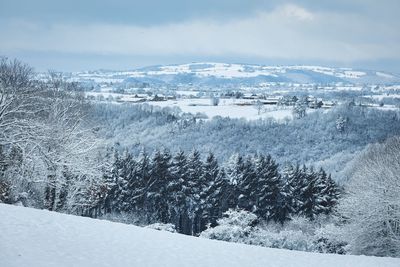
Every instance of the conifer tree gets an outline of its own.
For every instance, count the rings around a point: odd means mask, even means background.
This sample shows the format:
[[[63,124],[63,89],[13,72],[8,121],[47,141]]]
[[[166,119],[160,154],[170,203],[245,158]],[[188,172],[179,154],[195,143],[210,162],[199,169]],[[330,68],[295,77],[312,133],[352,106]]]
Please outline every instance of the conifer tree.
[[[147,195],[152,182],[151,179],[150,173],[151,165],[150,158],[145,149],[142,149],[137,160],[137,173],[140,186],[139,187],[135,192],[134,197],[138,206],[138,209],[142,210],[146,212],[148,207],[147,202]]]
[[[127,183],[128,185],[127,177],[128,171],[127,167],[127,163],[129,160],[129,154],[126,150],[122,155],[116,151],[115,162],[113,168],[113,175],[115,179],[116,187],[113,196],[112,206],[114,211],[120,212],[125,210],[125,204],[124,202],[127,195]]]
[[[211,209],[210,207],[211,221],[210,219],[211,226],[215,226],[217,223],[217,219],[221,218],[224,212],[228,210],[231,206],[235,206],[236,201],[233,197],[232,191],[232,186],[229,182],[226,176],[224,168],[221,168],[219,171],[215,181],[212,184],[210,190],[210,203]]]
[[[193,234],[200,228],[201,222],[202,213],[201,206],[201,198],[200,198],[202,186],[202,180],[204,171],[200,153],[197,150],[193,150],[188,160],[188,170],[187,179],[185,184],[184,191],[186,198],[186,205],[189,219],[190,223],[188,230]]]
[[[291,216],[294,212],[293,203],[293,199],[292,195],[293,189],[289,183],[287,179],[282,179],[281,182],[279,194],[277,200],[277,204],[276,211],[274,219],[283,225],[284,223],[285,222],[290,220]]]
[[[158,150],[155,153],[152,160],[150,175],[150,182],[148,187],[147,196],[148,200],[147,202],[148,206],[148,210],[159,220],[164,223],[169,222],[168,217],[168,206],[166,201],[165,201],[168,197],[167,186],[171,180],[171,176],[169,171],[170,165],[171,156],[168,150],[165,150],[162,152]]]
[[[332,178],[330,173],[327,177],[327,180],[325,192],[326,192],[328,196],[327,204],[328,210],[327,208],[327,213],[328,213],[332,212],[335,207],[338,203],[339,200],[341,196],[340,189],[339,187]]]
[[[333,180],[332,179],[330,175],[328,176],[325,171],[321,168],[317,174],[320,188],[321,205],[322,205],[324,214],[330,214],[337,203],[337,202],[339,198],[339,190],[337,186]]]
[[[297,164],[294,166],[290,164],[285,167],[284,173],[285,179],[286,180],[288,184],[287,189],[290,190],[286,194],[291,197],[292,209],[295,214],[298,214],[303,204],[301,195],[301,191],[304,186],[305,183],[304,179],[305,179],[303,174],[300,169],[300,166]]]
[[[212,223],[212,219],[214,215],[213,206],[213,194],[215,189],[214,187],[216,184],[219,174],[219,169],[218,162],[213,153],[210,152],[207,157],[204,163],[204,168],[201,186],[201,190],[200,197],[201,201],[202,219],[201,231],[205,229],[206,226]]]
[[[108,183],[112,184],[112,186],[106,197],[105,203],[106,202],[107,211],[110,212],[119,211],[119,201],[118,196],[120,195],[122,182],[120,174],[122,166],[122,160],[117,150],[115,150],[114,153],[113,161],[111,171],[108,177],[104,177],[106,178]]]
[[[278,172],[278,166],[269,154],[268,156],[258,156],[256,161],[257,185],[254,189],[257,193],[257,214],[261,217],[268,220],[273,220],[277,221],[279,217],[277,207],[278,209],[278,201],[283,201],[283,199],[279,199],[280,197],[280,188],[281,178]]]
[[[302,187],[299,189],[301,190],[300,195],[302,203],[299,212],[303,215],[307,217],[312,220],[319,214],[324,211],[324,207],[322,206],[323,198],[321,194],[321,184],[316,173],[314,172],[313,168],[307,169],[305,165],[301,171],[303,178],[303,183],[301,183]]]
[[[127,167],[126,165],[127,171],[127,184],[126,195],[124,199],[125,207],[125,211],[134,212],[138,212],[142,211],[142,198],[144,190],[144,184],[141,178],[141,169],[138,161],[131,156],[126,160]]]
[[[225,174],[228,184],[225,188],[226,192],[225,191],[226,196],[224,201],[227,209],[232,208],[237,208],[239,203],[239,198],[241,194],[240,189],[240,185],[243,179],[244,161],[242,156],[238,154],[235,154],[230,157],[225,165]]]
[[[135,210],[132,201],[132,196],[136,187],[136,180],[135,173],[136,163],[133,158],[131,154],[126,150],[125,150],[120,160],[120,165],[118,181],[119,188],[118,197],[117,195],[118,209],[120,211],[129,212]]]
[[[188,173],[187,158],[185,152],[181,150],[173,157],[171,168],[171,182],[167,185],[168,197],[167,199],[170,219],[175,225],[177,231],[182,232],[183,225],[186,211],[186,199],[183,190]]]
[[[253,158],[249,157],[246,157],[241,166],[237,166],[238,170],[241,171],[241,178],[238,185],[240,194],[238,198],[238,207],[250,211],[255,211],[256,209],[257,190],[258,184],[257,182],[259,177],[256,172]],[[241,164],[239,161],[237,164]]]
[[[225,165],[225,169],[226,177],[230,183],[231,184],[235,186],[236,186],[240,183],[243,178],[243,173],[244,165],[243,158],[241,155],[237,154],[233,154],[228,160],[226,164]]]

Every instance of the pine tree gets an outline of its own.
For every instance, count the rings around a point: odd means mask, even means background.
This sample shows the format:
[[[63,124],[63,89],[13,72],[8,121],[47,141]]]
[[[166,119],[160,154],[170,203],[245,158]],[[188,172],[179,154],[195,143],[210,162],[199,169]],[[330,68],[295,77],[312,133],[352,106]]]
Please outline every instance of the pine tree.
[[[244,166],[244,161],[242,156],[238,154],[233,154],[228,160],[225,165],[225,175],[229,185],[226,186],[225,199],[226,208],[237,208],[239,204],[239,199],[241,195],[240,186],[242,182],[243,178]]]
[[[114,208],[113,203],[116,197],[117,187],[115,174],[114,167],[116,165],[116,161],[118,157],[118,153],[114,151],[114,148],[108,149],[104,157],[106,160],[102,164],[102,175],[101,179],[97,182],[93,181],[87,185],[87,189],[83,191],[85,191],[80,197],[77,204],[84,209],[79,213],[81,213],[87,216],[94,217],[108,213],[112,212]]]
[[[278,166],[269,154],[267,157],[262,156],[258,156],[256,161],[257,185],[255,189],[257,193],[257,214],[261,217],[268,220],[273,220],[278,221],[279,216],[278,213],[278,201],[284,201],[279,199],[280,197],[280,188],[281,178],[278,172]]]
[[[183,190],[186,177],[187,179],[188,173],[187,158],[185,153],[181,149],[174,157],[172,162],[171,171],[171,182],[167,185],[168,197],[167,199],[170,218],[175,225],[177,231],[181,233],[183,231],[183,227],[186,210],[186,199]]]
[[[293,199],[292,195],[293,189],[289,183],[287,179],[282,179],[281,182],[279,194],[277,200],[277,204],[276,211],[274,219],[283,225],[284,223],[285,222],[290,220],[291,219],[291,215],[295,212],[293,206]]]
[[[330,214],[337,203],[338,200],[340,195],[339,190],[336,184],[332,179],[330,175],[328,176],[325,171],[321,168],[317,174],[319,183],[320,191],[320,198],[322,199],[321,204],[323,208],[323,212],[326,214]]]
[[[127,194],[129,168],[128,163],[130,161],[131,157],[127,151],[123,151],[125,152],[121,155],[116,151],[115,162],[113,168],[113,175],[115,179],[116,187],[115,191],[113,192],[112,209],[117,212],[125,211],[126,207],[125,198],[127,197],[128,193]]]
[[[304,215],[312,220],[319,214],[324,211],[324,207],[322,206],[323,198],[321,195],[321,185],[317,175],[312,168],[308,170],[305,165],[301,171],[304,178],[303,181],[300,194],[302,203],[302,205],[300,208],[300,214]]]
[[[207,180],[206,184],[212,184],[217,178],[219,174],[219,167],[218,162],[213,153],[210,152],[208,155],[204,164],[204,171],[203,178],[206,182]]]
[[[243,158],[240,154],[235,154],[230,157],[225,165],[225,169],[226,177],[230,183],[231,184],[235,186],[236,186],[242,181],[243,177],[243,173],[244,165]]]
[[[284,173],[285,179],[288,184],[287,187],[288,192],[286,192],[286,195],[291,196],[291,203],[292,209],[294,214],[298,214],[303,204],[301,195],[301,191],[304,186],[305,182],[305,178],[303,174],[300,169],[300,167],[297,163],[295,167],[294,165],[288,164],[285,168]]]
[[[118,210],[126,212],[132,212],[134,209],[134,204],[132,201],[132,197],[134,193],[136,186],[136,179],[135,175],[136,167],[136,163],[133,158],[131,154],[126,150],[123,155],[121,159],[119,175],[119,195],[117,196],[118,206]]]
[[[213,153],[210,152],[207,157],[204,164],[204,169],[201,186],[201,191],[200,195],[201,203],[201,210],[203,211],[202,218],[202,223],[200,231],[203,231],[207,225],[212,224],[213,220],[214,212],[213,201],[214,203],[213,196],[214,192],[216,183],[219,175],[219,169],[218,162]]]
[[[338,203],[339,200],[341,196],[341,192],[339,187],[332,178],[330,174],[329,174],[327,178],[327,182],[326,191],[329,197],[327,203],[328,210],[327,208],[328,213],[333,211],[333,210]]]
[[[257,194],[257,190],[259,185],[257,182],[259,177],[258,177],[255,169],[254,162],[253,158],[247,157],[243,162],[242,166],[237,167],[240,172],[241,170],[241,178],[238,185],[240,194],[238,198],[238,207],[250,211],[256,211]],[[237,164],[241,164],[239,161]]]
[[[134,212],[138,213],[143,211],[143,195],[145,190],[145,186],[144,181],[142,178],[143,169],[141,163],[142,158],[140,156],[139,160],[134,159],[131,155],[126,161],[127,167],[126,165],[127,175],[127,182],[126,195],[124,200],[125,206],[125,211],[130,212]]]
[[[100,210],[100,214],[111,213],[113,210],[113,203],[114,199],[116,196],[117,189],[116,178],[112,170],[112,166],[110,163],[110,165],[103,173],[102,182],[99,189],[98,194],[98,207]]]
[[[148,213],[147,210],[148,206],[147,202],[147,195],[152,182],[150,174],[151,166],[150,158],[145,149],[143,149],[140,153],[138,158],[137,161],[137,172],[139,183],[139,188],[136,189],[133,197],[134,197],[137,204],[138,209],[142,210],[146,213]]]
[[[188,160],[188,170],[187,179],[184,187],[184,191],[186,198],[186,205],[189,219],[190,223],[188,231],[193,235],[200,228],[202,212],[201,207],[201,198],[200,198],[202,186],[202,179],[204,171],[203,166],[201,159],[200,153],[195,149],[191,154]]]
[[[155,153],[152,160],[150,175],[150,181],[148,186],[147,197],[148,210],[160,221],[164,223],[169,222],[168,210],[168,206],[166,201],[168,192],[166,190],[171,178],[170,172],[169,172],[171,156],[169,151],[165,150],[162,152],[158,150]]]
[[[236,202],[232,193],[233,192],[232,187],[233,187],[229,182],[226,176],[224,168],[221,168],[219,171],[217,176],[215,180],[212,184],[210,188],[210,194],[209,198],[210,206],[210,212],[211,216],[210,220],[211,226],[217,226],[217,219],[221,218],[226,211],[232,206],[236,206],[236,204],[231,204]]]
[[[107,188],[104,198],[104,213],[110,213],[115,211],[119,211],[118,207],[118,203],[117,199],[120,192],[119,184],[119,174],[121,163],[121,159],[117,150],[112,151],[113,155],[113,160],[111,164],[111,168],[106,172],[104,173],[103,178],[104,184]]]

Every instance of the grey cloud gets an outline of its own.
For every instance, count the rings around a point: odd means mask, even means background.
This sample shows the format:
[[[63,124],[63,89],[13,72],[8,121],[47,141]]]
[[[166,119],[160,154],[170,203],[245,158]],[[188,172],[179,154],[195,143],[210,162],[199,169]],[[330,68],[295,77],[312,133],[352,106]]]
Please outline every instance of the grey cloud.
[[[397,2],[388,0],[379,5],[372,1],[322,1],[297,1],[217,1],[209,7],[205,6],[209,0],[190,3],[176,0],[172,1],[164,1],[163,12],[156,8],[152,10],[150,4],[155,2],[151,0],[146,2],[129,2],[125,1],[113,2],[117,6],[109,9],[112,18],[114,10],[121,10],[122,16],[126,16],[132,9],[132,19],[124,21],[101,19],[104,12],[100,7],[87,5],[87,1],[82,1],[89,10],[86,21],[76,18],[71,21],[62,19],[62,12],[53,9],[67,4],[56,6],[47,1],[42,1],[32,10],[40,13],[47,9],[52,17],[51,22],[24,15],[24,8],[21,12],[22,16],[16,17],[11,14],[1,19],[0,34],[7,37],[0,44],[0,54],[11,55],[35,53],[47,53],[63,55],[97,55],[118,60],[122,57],[138,57],[144,63],[157,58],[167,58],[171,61],[186,58],[192,59],[220,58],[250,60],[266,61],[270,59],[297,62],[329,62],[349,65],[357,62],[400,61],[400,35],[398,30],[398,22],[393,22],[394,10],[399,10]],[[145,23],[135,16],[141,9],[148,10],[141,15],[154,19],[153,23]],[[220,8],[227,5],[231,8],[224,11]],[[191,10],[183,15],[180,10]],[[100,6],[107,2],[99,1]]]

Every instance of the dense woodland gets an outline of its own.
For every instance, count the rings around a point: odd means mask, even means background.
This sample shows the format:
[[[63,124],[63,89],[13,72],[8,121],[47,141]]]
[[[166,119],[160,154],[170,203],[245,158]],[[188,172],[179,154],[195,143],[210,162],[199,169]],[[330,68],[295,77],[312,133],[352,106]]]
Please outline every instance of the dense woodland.
[[[381,142],[392,136],[400,134],[400,114],[398,110],[384,111],[352,105],[351,98],[348,104],[336,107],[328,112],[323,110],[315,111],[298,120],[289,121],[284,123],[269,119],[254,121],[216,117],[208,121],[196,119],[194,115],[180,113],[178,108],[163,108],[147,105],[130,105],[94,104],[94,120],[103,126],[100,132],[111,146],[115,143],[119,143],[123,147],[127,147],[137,156],[143,148],[150,152],[162,147],[167,148],[172,152],[176,152],[180,149],[190,151],[195,147],[202,155],[212,151],[219,160],[227,160],[233,153],[248,154],[254,154],[258,153],[269,154],[279,163],[283,166],[287,162],[311,165],[317,167],[322,167],[328,172],[332,173],[335,180],[347,179],[346,175],[341,173],[343,166],[354,157],[353,153],[361,151],[368,143]]]
[[[172,223],[178,232],[192,235],[200,233],[209,226],[215,226],[218,219],[229,209],[240,209],[253,212],[262,220],[278,222],[282,224],[287,221],[294,215],[301,215],[312,220],[319,214],[330,214],[338,201],[339,195],[339,189],[330,177],[323,170],[315,171],[304,166],[287,166],[282,174],[278,172],[278,166],[270,156],[260,155],[243,157],[239,155],[233,155],[221,168],[213,153],[209,154],[203,162],[199,151],[194,151],[187,155],[183,150],[173,155],[166,150],[156,152],[151,157],[144,152],[136,159],[128,152],[121,155],[114,151],[113,162],[106,168],[101,182],[87,194],[90,198],[88,203],[84,203],[82,213],[86,215],[95,217],[114,212],[134,213],[145,217],[149,223],[153,222]],[[57,207],[62,210],[64,206],[60,203]],[[78,208],[83,204],[78,204]]]
[[[328,112],[315,112],[299,119],[282,123],[271,120],[249,121],[218,118],[204,121],[176,109],[160,108],[144,105],[120,105],[91,103],[86,100],[77,84],[65,82],[60,74],[50,73],[46,79],[38,80],[30,67],[16,60],[0,59],[0,202],[15,204],[92,217],[117,219],[123,214],[135,217],[143,225],[156,223],[171,224],[179,233],[266,246],[285,247],[296,232],[291,227],[299,220],[314,229],[312,235],[325,244],[321,250],[308,246],[301,248],[307,231],[303,229],[289,249],[388,256],[400,256],[400,178],[400,140],[395,136],[400,134],[399,112],[370,109],[346,104]],[[339,187],[334,181],[341,177],[328,174],[336,168],[345,169],[345,183]],[[228,232],[239,234],[234,238],[226,236]],[[320,169],[321,161],[329,168]],[[272,235],[273,227],[281,232]],[[343,234],[333,237],[333,233],[338,231]]]

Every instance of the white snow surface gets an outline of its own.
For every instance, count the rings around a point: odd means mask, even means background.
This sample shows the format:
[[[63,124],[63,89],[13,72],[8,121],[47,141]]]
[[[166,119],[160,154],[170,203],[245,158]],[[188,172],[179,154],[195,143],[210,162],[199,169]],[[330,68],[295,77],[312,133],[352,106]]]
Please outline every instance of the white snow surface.
[[[228,79],[233,78],[247,78],[256,77],[261,75],[275,77],[293,70],[300,71],[310,71],[340,78],[359,79],[368,74],[363,71],[354,70],[350,68],[336,68],[316,66],[295,65],[291,66],[269,66],[246,64],[233,64],[210,62],[199,62],[195,63],[176,65],[167,65],[156,67],[151,67],[147,70],[117,71],[105,71],[83,72],[78,72],[72,73],[71,81],[75,81],[83,79],[96,81],[97,82],[118,82],[124,79],[120,77],[140,77],[166,75],[189,74],[194,74],[199,77],[208,77],[212,76],[220,78],[224,78]],[[385,78],[394,78],[394,76],[385,72],[374,72],[377,76]]]
[[[158,70],[154,70],[145,72],[137,71],[136,73],[132,72],[132,77],[142,77],[148,75],[173,75],[185,73],[192,73],[202,77],[213,76],[223,78],[244,78],[255,77],[262,75],[276,77],[280,74],[286,73],[289,70],[305,70],[332,76],[343,78],[359,78],[366,75],[366,73],[361,71],[354,71],[350,69],[342,68],[333,68],[317,66],[305,66],[301,65],[295,66],[266,66],[242,64],[233,64],[209,62],[204,62],[200,63],[196,63],[176,65],[169,65],[161,66]]]
[[[203,113],[210,119],[216,116],[250,120],[254,120],[266,118],[273,118],[279,122],[283,122],[287,119],[289,120],[293,118],[292,107],[279,106],[273,105],[263,105],[259,113],[255,106],[256,100],[232,99],[220,99],[220,102],[218,106],[213,106],[211,103],[211,99],[205,98],[186,99],[182,98],[182,99],[162,101],[147,101],[146,103],[150,105],[162,107],[179,107],[183,112],[195,114],[199,113]],[[106,92],[86,92],[86,96],[98,97],[101,96],[105,99],[112,97],[112,102],[117,103],[128,102],[141,104],[142,97],[137,98],[132,94],[125,94]],[[195,91],[179,91],[179,94],[184,95],[196,95],[199,93]],[[316,111],[313,109],[308,109],[306,113],[310,113]]]
[[[43,267],[52,266],[65,267],[79,266],[92,267],[111,266],[115,267],[124,266],[136,266],[140,267],[151,266],[188,266],[192,267],[201,266],[233,267],[237,266],[288,267],[294,266],[299,267],[334,267],[338,266],[343,267],[400,267],[400,259],[359,256],[348,256],[312,253],[266,248],[204,239],[117,223],[16,206],[0,204],[0,266],[5,267]]]
[[[212,76],[222,78],[243,78],[256,77],[262,75],[267,76],[278,77],[279,74],[283,74],[290,70],[305,70],[332,76],[343,78],[359,78],[366,75],[366,73],[361,71],[355,71],[345,68],[335,68],[316,66],[305,66],[301,65],[295,66],[267,66],[243,64],[233,64],[210,62],[201,62],[197,63],[176,65],[169,65],[161,66],[158,70],[142,71],[138,70],[130,73],[131,77],[143,77],[148,75],[152,76],[163,75],[169,75],[186,74],[191,73],[201,77]]]
[[[153,102],[147,102],[152,105],[163,107],[179,107],[184,112],[195,114],[198,113],[204,113],[210,119],[216,116],[251,120],[255,120],[265,118],[273,118],[278,121],[282,121],[293,118],[292,111],[292,107],[278,107],[275,105],[263,105],[259,115],[255,105],[256,100],[230,99],[220,99],[220,102],[218,106],[211,105],[211,99],[181,99],[177,100],[173,100]],[[312,112],[315,110],[306,110]]]

